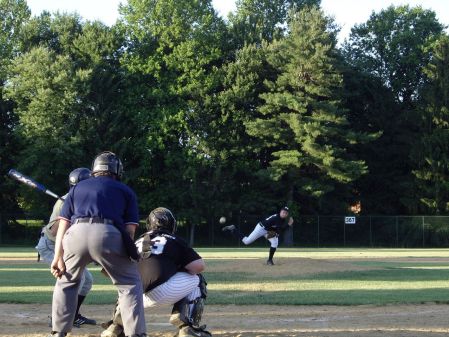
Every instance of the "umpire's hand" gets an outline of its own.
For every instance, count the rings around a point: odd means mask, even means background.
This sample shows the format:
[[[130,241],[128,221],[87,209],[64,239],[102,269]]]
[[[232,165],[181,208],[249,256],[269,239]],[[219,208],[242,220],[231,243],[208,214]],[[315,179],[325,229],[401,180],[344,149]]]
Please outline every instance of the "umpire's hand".
[[[51,264],[51,272],[55,278],[59,278],[65,273],[66,269],[66,267],[62,257],[58,259],[54,258]]]

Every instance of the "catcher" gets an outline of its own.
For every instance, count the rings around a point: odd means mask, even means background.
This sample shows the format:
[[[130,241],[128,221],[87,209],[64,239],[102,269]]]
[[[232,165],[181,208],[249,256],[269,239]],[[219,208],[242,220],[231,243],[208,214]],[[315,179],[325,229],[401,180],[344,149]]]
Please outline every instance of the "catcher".
[[[230,231],[233,235],[238,237],[246,245],[251,244],[259,238],[263,236],[270,242],[269,256],[267,261],[267,265],[274,265],[273,258],[275,252],[279,244],[279,237],[280,233],[286,230],[288,226],[292,226],[294,221],[292,217],[289,217],[289,210],[287,206],[283,206],[278,213],[270,216],[264,220],[260,221],[249,236],[243,236],[236,227],[235,225],[229,225],[222,228],[222,231]]]
[[[200,326],[204,304],[207,293],[205,278],[200,274],[205,268],[204,261],[184,240],[176,235],[176,221],[171,211],[167,208],[159,207],[151,211],[146,221],[148,232],[144,234],[135,242],[141,257],[138,266],[144,292],[144,308],[162,305],[173,305],[170,323],[179,328],[176,336],[181,337],[189,336],[208,337],[213,336],[205,329],[205,325]],[[112,320],[101,325],[106,329],[102,332],[101,337],[124,337],[120,310],[116,305]]]

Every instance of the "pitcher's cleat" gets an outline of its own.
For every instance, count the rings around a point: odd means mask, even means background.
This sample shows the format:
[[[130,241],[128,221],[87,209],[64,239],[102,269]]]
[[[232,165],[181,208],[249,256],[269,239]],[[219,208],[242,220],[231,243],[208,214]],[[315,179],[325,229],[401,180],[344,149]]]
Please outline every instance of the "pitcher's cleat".
[[[236,229],[235,225],[230,225],[222,227],[221,231],[222,230],[223,231],[234,231]]]

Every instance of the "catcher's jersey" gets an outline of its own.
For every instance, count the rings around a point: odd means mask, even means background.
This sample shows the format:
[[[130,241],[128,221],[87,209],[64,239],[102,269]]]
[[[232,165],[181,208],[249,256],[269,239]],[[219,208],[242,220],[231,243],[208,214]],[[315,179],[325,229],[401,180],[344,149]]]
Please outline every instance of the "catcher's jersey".
[[[260,222],[263,227],[268,231],[274,231],[278,233],[279,233],[284,230],[288,227],[288,219],[282,219],[279,214],[274,214],[263,220]]]
[[[143,258],[138,263],[138,267],[141,278],[144,291],[146,292],[150,291],[159,285],[165,282],[179,271],[183,270],[184,266],[192,262],[202,258],[192,248],[188,246],[187,242],[174,234],[170,234],[162,231],[151,231],[144,234],[136,241],[136,245]]]

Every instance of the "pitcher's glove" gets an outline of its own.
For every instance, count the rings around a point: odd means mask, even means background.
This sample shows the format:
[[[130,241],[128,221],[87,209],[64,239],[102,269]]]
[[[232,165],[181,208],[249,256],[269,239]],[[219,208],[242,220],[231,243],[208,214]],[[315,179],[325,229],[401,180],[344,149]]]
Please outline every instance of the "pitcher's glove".
[[[278,235],[279,234],[275,231],[269,230],[271,231],[267,231],[267,239],[274,238],[272,237],[277,237]]]

